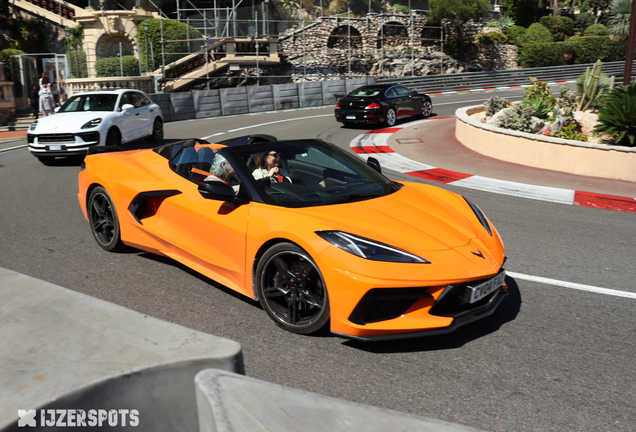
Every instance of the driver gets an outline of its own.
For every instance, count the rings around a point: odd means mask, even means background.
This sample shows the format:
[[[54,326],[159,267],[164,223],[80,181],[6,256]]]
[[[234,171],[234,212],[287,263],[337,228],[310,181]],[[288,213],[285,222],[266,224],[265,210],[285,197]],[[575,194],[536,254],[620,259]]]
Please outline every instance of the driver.
[[[233,167],[227,160],[224,156],[217,152],[214,157],[214,161],[211,167],[211,174],[222,179],[234,188],[235,194],[238,193],[240,186],[240,180],[235,171]]]
[[[252,172],[253,177],[257,180],[269,177],[272,183],[281,183],[285,182],[292,183],[290,176],[285,170],[280,167],[280,153],[273,151],[268,151],[258,154],[256,161],[257,168]]]

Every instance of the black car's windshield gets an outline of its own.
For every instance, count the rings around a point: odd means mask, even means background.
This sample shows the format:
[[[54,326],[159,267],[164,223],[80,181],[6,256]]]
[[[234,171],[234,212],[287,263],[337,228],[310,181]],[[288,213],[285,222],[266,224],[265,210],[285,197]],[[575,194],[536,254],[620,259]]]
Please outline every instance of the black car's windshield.
[[[316,206],[365,200],[394,193],[400,186],[391,181],[356,157],[332,145],[319,140],[294,141],[257,144],[228,148],[236,160],[244,162],[243,171],[250,174],[248,181],[254,185],[265,203],[289,207],[299,207]]]
[[[77,95],[68,99],[58,112],[73,112],[96,111],[113,111],[115,108],[118,95],[116,94],[86,94],[82,95]]]
[[[357,97],[355,98],[364,97],[375,97],[379,95],[385,88],[380,86],[366,86],[357,89],[350,93],[347,97]]]

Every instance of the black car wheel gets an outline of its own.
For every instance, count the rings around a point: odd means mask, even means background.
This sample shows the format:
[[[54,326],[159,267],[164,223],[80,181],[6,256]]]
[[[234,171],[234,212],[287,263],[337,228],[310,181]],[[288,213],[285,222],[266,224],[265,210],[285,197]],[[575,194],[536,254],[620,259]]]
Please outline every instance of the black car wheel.
[[[121,142],[121,135],[119,131],[115,128],[111,128],[108,132],[106,140],[106,146],[120,146]]]
[[[430,99],[428,99],[423,102],[422,111],[422,116],[424,117],[428,117],[432,114],[433,108],[433,107],[432,103]]]
[[[154,143],[160,143],[163,139],[163,123],[161,119],[157,118],[154,122],[153,126],[153,130],[152,134],[150,138]]]
[[[304,250],[290,243],[280,243],[267,250],[259,262],[256,272],[256,280],[259,299],[265,311],[275,322],[280,327],[291,332],[301,334],[309,334],[318,332],[328,324],[330,316],[329,300],[325,284],[321,274],[316,264]]]
[[[109,195],[105,189],[101,187],[96,187],[91,193],[88,202],[88,217],[93,235],[100,247],[108,251],[114,251],[122,248],[123,244],[120,237],[120,231],[117,214],[116,210]]]
[[[394,109],[392,108],[388,108],[388,109],[385,116],[385,123],[384,121],[385,126],[394,126],[396,122],[396,113]]]

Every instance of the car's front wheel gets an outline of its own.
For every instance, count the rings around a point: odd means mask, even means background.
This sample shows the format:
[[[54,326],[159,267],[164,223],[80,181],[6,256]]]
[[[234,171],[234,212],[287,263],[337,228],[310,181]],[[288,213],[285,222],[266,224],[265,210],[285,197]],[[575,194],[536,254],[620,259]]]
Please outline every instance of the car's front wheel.
[[[385,117],[384,125],[389,127],[394,126],[396,122],[397,118],[394,108],[388,108]]]
[[[157,118],[154,122],[153,127],[152,134],[150,138],[152,142],[156,143],[160,143],[163,139],[164,132],[163,131],[163,123],[161,119]]]
[[[256,282],[259,299],[266,313],[282,328],[293,333],[304,334],[316,333],[324,328],[329,322],[330,310],[327,289],[320,271],[310,256],[302,249],[290,243],[280,243],[267,250],[259,262],[256,272]]]
[[[106,146],[120,146],[121,144],[121,135],[119,131],[115,128],[112,128],[108,131],[106,141]]]
[[[101,186],[93,189],[89,197],[88,204],[88,217],[92,233],[100,247],[108,251],[114,251],[122,249],[124,246],[120,236],[120,229],[116,210],[111,198],[106,190]]]

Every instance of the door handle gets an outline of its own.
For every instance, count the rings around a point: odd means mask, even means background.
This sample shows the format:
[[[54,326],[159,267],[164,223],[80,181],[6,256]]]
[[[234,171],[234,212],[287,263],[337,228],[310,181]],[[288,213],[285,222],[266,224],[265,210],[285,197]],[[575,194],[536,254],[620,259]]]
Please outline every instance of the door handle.
[[[140,114],[141,113],[136,113],[135,116],[139,116]]]

